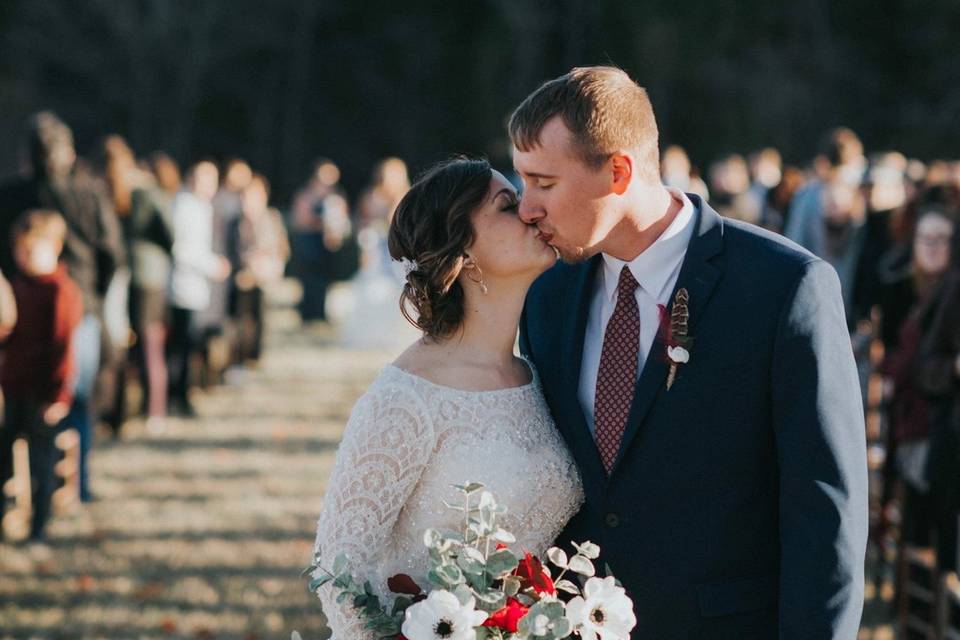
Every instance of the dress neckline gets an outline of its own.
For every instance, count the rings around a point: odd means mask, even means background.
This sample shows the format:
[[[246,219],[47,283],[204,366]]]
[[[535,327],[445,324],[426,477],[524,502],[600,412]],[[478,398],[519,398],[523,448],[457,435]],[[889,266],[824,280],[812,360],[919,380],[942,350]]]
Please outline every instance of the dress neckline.
[[[529,382],[521,385],[488,390],[473,390],[454,387],[434,382],[389,362],[384,368],[395,370],[405,376],[413,379],[431,387],[446,391],[474,395],[480,395],[499,394],[524,391],[534,387],[537,382],[537,376],[536,369],[528,359],[521,355],[520,358],[525,364],[530,373],[531,378]]]

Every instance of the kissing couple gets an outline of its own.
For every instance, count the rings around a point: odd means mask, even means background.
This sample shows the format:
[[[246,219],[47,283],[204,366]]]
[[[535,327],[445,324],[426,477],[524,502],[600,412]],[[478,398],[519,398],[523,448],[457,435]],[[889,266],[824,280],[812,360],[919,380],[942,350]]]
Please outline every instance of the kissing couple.
[[[341,442],[318,524],[316,553],[326,566],[345,553],[351,571],[385,595],[387,577],[403,572],[423,585],[429,565],[422,532],[458,528],[460,518],[442,505],[456,495],[452,485],[473,481],[485,484],[508,509],[501,524],[517,537],[516,547],[541,555],[555,543],[590,540],[603,549],[597,566],[609,566],[633,601],[637,623],[631,638],[649,640],[854,639],[863,606],[864,560],[868,525],[865,435],[859,383],[846,326],[838,276],[830,265],[789,241],[745,223],[722,218],[702,198],[663,186],[660,178],[657,122],[647,93],[620,68],[586,66],[545,83],[518,105],[509,122],[515,171],[523,181],[522,195],[484,160],[455,158],[426,171],[398,205],[389,232],[390,253],[410,266],[400,305],[424,336],[384,369],[354,407]],[[335,640],[375,638],[348,602],[338,604],[329,584],[318,591]]]

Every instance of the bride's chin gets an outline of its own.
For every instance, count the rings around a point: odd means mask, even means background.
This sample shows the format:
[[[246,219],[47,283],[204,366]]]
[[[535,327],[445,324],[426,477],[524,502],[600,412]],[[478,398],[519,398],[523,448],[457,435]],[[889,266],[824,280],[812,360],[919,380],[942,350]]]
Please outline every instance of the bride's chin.
[[[549,251],[544,253],[542,259],[539,263],[539,273],[542,273],[550,269],[557,261],[558,257],[552,247],[549,247]]]

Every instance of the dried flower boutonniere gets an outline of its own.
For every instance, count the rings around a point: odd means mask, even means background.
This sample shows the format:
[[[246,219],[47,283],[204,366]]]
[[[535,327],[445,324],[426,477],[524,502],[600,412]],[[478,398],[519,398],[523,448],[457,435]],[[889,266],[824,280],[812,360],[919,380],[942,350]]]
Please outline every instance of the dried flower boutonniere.
[[[668,390],[672,387],[681,364],[689,363],[693,338],[689,334],[689,292],[684,288],[680,288],[676,293],[669,315],[665,307],[660,304],[662,337],[666,346],[666,355],[669,362],[669,371],[666,384]]]

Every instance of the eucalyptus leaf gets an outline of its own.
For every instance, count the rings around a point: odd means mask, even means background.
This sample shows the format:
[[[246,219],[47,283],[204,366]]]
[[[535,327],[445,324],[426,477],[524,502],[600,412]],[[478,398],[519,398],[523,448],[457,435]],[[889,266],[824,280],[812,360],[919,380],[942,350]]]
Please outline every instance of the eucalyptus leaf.
[[[545,640],[552,640],[568,636],[571,630],[569,621],[565,616],[565,606],[557,600],[541,600],[530,607],[530,611],[519,621],[518,630],[522,638],[536,637]],[[537,619],[542,615],[547,621],[546,629],[535,629]],[[534,630],[542,632],[534,637]]]
[[[562,579],[553,584],[557,589],[573,595],[581,595],[580,589],[571,581],[566,579]]]
[[[457,488],[468,495],[470,495],[486,487],[482,483],[474,482],[470,482],[464,486],[458,486]]]
[[[593,560],[599,557],[600,550],[599,546],[589,541],[579,544],[573,543],[573,545],[577,550],[579,554],[584,556],[589,559]]]
[[[431,585],[439,589],[446,589],[451,586],[445,576],[440,573],[439,568],[435,568],[428,571],[427,578]]]
[[[410,597],[401,595],[395,598],[391,613],[394,616],[404,611],[411,605],[413,601]]]
[[[574,572],[584,576],[590,577],[595,575],[595,569],[592,562],[582,556],[577,555],[570,559],[569,569]]]
[[[478,574],[466,574],[467,582],[472,588],[478,592],[486,590],[492,585],[493,581],[489,574],[485,571]]]
[[[446,578],[448,582],[448,584],[455,585],[463,581],[464,577],[463,573],[457,565],[453,564],[445,564],[438,569],[438,572]]]
[[[438,548],[442,540],[442,537],[439,532],[429,527],[424,533],[423,541],[425,546],[429,548]]]
[[[453,590],[453,594],[458,600],[462,606],[466,606],[474,596],[473,591],[465,584],[460,584]]]
[[[301,636],[297,631],[293,631],[291,634],[291,640],[302,640]]]
[[[562,617],[553,622],[553,627],[552,631],[555,638],[563,638],[569,636],[572,631],[572,625],[568,618]]]
[[[516,569],[519,563],[517,557],[508,549],[502,549],[490,555],[486,562],[487,572],[495,577],[499,577]]]
[[[455,541],[449,538],[442,538],[437,547],[438,552],[442,554],[446,553],[452,549],[456,543]]]
[[[341,553],[336,556],[333,567],[332,572],[334,575],[338,576],[343,573],[346,568],[348,562],[348,558],[345,554]]]
[[[491,492],[487,491],[483,491],[480,496],[480,498],[478,506],[481,510],[486,509],[491,509],[495,508],[497,504],[494,496]]]
[[[472,547],[464,547],[461,551],[457,558],[457,564],[465,573],[476,575],[483,573],[486,569],[486,561],[482,553],[478,550]]]
[[[329,582],[333,579],[331,575],[327,575],[311,580],[309,584],[309,590],[312,592],[316,592],[320,587]]]
[[[500,542],[506,544],[512,544],[516,542],[515,536],[509,532],[499,527],[491,536],[495,541]]]
[[[536,599],[525,593],[518,593],[514,598],[524,606],[529,607],[536,603],[537,601]]]
[[[500,591],[487,591],[476,595],[476,602],[477,608],[489,612],[493,612],[498,610],[506,604],[506,595]]]
[[[509,597],[515,596],[519,592],[521,585],[521,581],[515,577],[509,576],[504,579],[503,586],[505,594]]]
[[[547,556],[552,563],[562,569],[567,569],[568,559],[567,554],[561,549],[557,547],[552,547],[547,550]]]

